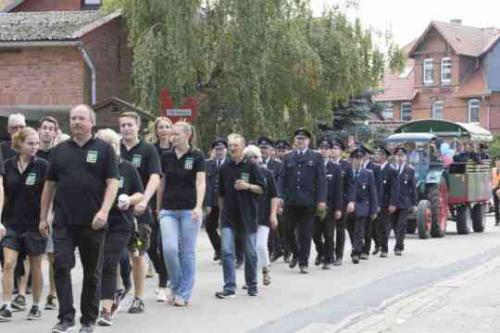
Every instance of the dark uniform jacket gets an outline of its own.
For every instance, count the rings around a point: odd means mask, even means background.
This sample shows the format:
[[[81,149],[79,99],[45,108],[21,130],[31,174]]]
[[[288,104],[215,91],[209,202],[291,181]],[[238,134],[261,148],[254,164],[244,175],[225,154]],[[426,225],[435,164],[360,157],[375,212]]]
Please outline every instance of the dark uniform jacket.
[[[380,166],[371,161],[369,161],[365,164],[365,168],[369,169],[370,170],[374,173],[375,182],[378,192],[380,192],[380,188],[382,184],[381,179],[381,171]],[[381,203],[379,199],[379,201],[379,206]]]
[[[273,172],[275,179],[276,180],[277,180],[282,169],[283,164],[281,161],[274,159],[268,159],[265,161],[263,161],[263,165],[264,165],[270,170]]]
[[[399,197],[398,201],[397,208],[402,209],[409,209],[417,205],[417,196],[416,185],[415,172],[413,168],[407,164],[405,164],[402,169],[398,171],[398,175],[400,188]]]
[[[355,171],[353,171],[354,178],[355,200],[355,217],[368,217],[377,213],[378,209],[378,200],[377,195],[378,195],[374,174],[371,170],[365,169],[361,169],[357,177]]]
[[[221,165],[217,169],[217,160],[211,159],[206,161],[205,165],[206,175],[206,186],[205,203],[205,207],[218,207],[219,178],[219,172],[220,168],[228,159],[223,160]]]
[[[280,198],[284,199],[286,205],[290,205],[308,207],[314,207],[320,202],[326,202],[327,196],[327,188],[325,168],[322,156],[318,153],[309,149],[300,156],[297,151],[287,154],[284,160],[283,169],[279,176],[278,183],[278,193]]]
[[[347,161],[341,159],[338,163],[334,162],[331,163],[338,164],[341,168],[341,182],[342,188],[341,190],[342,194],[342,198],[343,208],[345,209],[348,203],[355,201],[354,194],[355,194],[354,189],[354,182],[352,168],[352,164]]]
[[[339,165],[329,161],[326,165],[326,176],[328,188],[327,193],[327,205],[329,209],[333,211],[342,210],[343,206],[342,181],[342,169]]]
[[[379,203],[381,208],[388,208],[389,205],[397,206],[398,202],[400,187],[398,176],[398,171],[390,163],[386,163],[380,173],[381,183],[379,195],[380,203]]]

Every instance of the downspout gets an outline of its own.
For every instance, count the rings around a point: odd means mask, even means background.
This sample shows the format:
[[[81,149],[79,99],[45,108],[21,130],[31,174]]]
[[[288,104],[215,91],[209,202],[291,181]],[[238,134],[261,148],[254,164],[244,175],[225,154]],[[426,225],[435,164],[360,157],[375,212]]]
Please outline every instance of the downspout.
[[[85,49],[83,43],[79,43],[78,49],[82,55],[83,58],[87,66],[90,71],[91,79],[91,105],[95,105],[96,103],[96,70],[92,60],[90,56],[86,50]]]

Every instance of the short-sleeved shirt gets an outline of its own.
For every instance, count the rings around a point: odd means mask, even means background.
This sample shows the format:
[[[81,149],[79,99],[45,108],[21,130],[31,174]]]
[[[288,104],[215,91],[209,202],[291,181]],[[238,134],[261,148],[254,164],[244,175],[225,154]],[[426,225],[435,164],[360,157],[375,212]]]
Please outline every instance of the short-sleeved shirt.
[[[54,225],[65,225],[90,226],[95,215],[101,207],[103,202],[108,179],[119,179],[118,165],[115,151],[109,144],[97,138],[92,138],[81,147],[72,139],[67,140],[54,147],[50,155],[50,162],[47,180],[56,182],[56,191],[54,203],[55,214]]]
[[[219,174],[219,195],[223,200],[223,206],[221,214],[221,223],[222,227],[229,227],[234,229],[238,232],[249,233],[256,233],[258,222],[258,215],[259,195],[247,190],[241,191],[237,191],[234,187],[236,181],[241,179],[246,181],[253,185],[258,185],[264,189],[264,179],[258,165],[250,163],[246,158],[237,164],[234,160],[230,160],[221,167]]]
[[[45,151],[41,149],[37,151],[36,155],[40,158],[42,158],[48,161],[50,156],[50,154],[53,148],[50,149]]]
[[[120,153],[122,158],[132,163],[139,173],[144,189],[146,189],[148,183],[151,175],[156,174],[161,175],[161,170],[160,161],[157,150],[153,145],[140,140],[138,144],[129,149],[126,148],[122,141]],[[150,208],[152,200],[150,200],[148,208],[145,213],[138,217],[138,222],[141,223],[151,224],[153,220]]]
[[[195,208],[197,200],[196,181],[198,172],[205,172],[205,161],[204,156],[198,149],[191,149],[182,156],[178,158],[174,148],[162,155],[162,168],[164,175],[165,187],[163,192],[162,205],[162,209],[169,210],[189,210]]]
[[[261,171],[264,177],[265,187],[264,185],[263,194],[259,198],[259,225],[270,226],[271,200],[277,197],[277,191],[275,178],[274,171],[266,167],[261,167]]]
[[[138,172],[132,164],[128,161],[120,159],[119,168],[119,182],[117,198],[110,212],[108,224],[110,229],[115,230],[133,230],[133,210],[132,206],[128,211],[123,211],[117,208],[117,204],[118,198],[122,193],[130,196],[136,193],[143,193],[144,189]]]
[[[8,228],[13,229],[20,232],[25,231],[34,231],[38,230],[40,211],[41,196],[44,182],[48,169],[48,162],[42,158],[33,157],[30,161],[24,172],[20,173],[17,166],[18,157],[8,159],[5,163],[5,174],[3,180],[5,195],[4,209],[2,218]]]
[[[163,154],[164,153],[171,150],[173,148],[169,147],[165,148],[161,147],[160,146],[158,142],[154,144],[154,148],[155,147],[161,162],[161,158]]]

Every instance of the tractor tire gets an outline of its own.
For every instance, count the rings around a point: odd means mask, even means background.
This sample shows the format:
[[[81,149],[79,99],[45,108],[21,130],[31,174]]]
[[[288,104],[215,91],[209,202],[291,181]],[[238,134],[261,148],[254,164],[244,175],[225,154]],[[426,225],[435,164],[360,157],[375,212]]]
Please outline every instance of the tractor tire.
[[[417,207],[416,219],[418,227],[418,234],[420,239],[426,239],[431,236],[432,220],[432,207],[430,201],[426,200],[421,200]]]
[[[415,233],[417,229],[417,221],[414,219],[408,219],[407,222],[407,228],[406,233],[409,234],[415,234]]]
[[[428,188],[427,196],[431,204],[432,217],[431,236],[433,237],[440,238],[445,237],[448,218],[448,188],[445,180],[443,177],[439,185],[434,185]]]
[[[457,227],[457,233],[460,234],[469,234],[471,229],[472,224],[471,211],[469,205],[463,205],[457,208],[457,219],[456,223]]]
[[[486,210],[485,204],[479,203],[474,206],[471,213],[473,230],[478,233],[483,232],[485,228]]]

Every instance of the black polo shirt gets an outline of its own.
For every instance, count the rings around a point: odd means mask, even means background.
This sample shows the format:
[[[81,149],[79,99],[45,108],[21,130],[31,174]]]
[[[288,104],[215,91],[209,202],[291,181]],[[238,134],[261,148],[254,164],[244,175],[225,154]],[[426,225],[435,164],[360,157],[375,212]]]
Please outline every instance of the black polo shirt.
[[[171,150],[172,149],[171,147],[165,148],[160,147],[159,143],[158,142],[154,144],[154,146],[157,152],[161,162],[161,158],[163,154],[164,153]]]
[[[50,157],[50,154],[53,148],[49,149],[50,150],[45,151],[41,149],[38,150],[36,154],[39,158],[42,158],[48,161]]]
[[[140,140],[138,144],[128,150],[122,142],[120,154],[122,158],[132,163],[139,173],[144,189],[146,189],[149,179],[152,174],[156,174],[161,175],[161,170],[160,161],[157,150],[153,145]],[[144,223],[151,224],[153,220],[150,208],[148,208],[145,213],[138,217],[138,223]],[[152,198],[149,203],[149,207],[151,207]]]
[[[17,154],[17,153],[12,147],[12,141],[9,140],[7,141],[2,142],[1,147],[2,155],[5,161],[8,159],[15,157]]]
[[[241,179],[246,181],[251,184],[261,186],[264,190],[264,179],[258,165],[252,164],[246,158],[238,164],[234,160],[230,160],[221,167],[219,174],[219,195],[223,200],[223,207],[221,221],[222,227],[230,227],[240,232],[256,233],[258,222],[258,214],[259,196],[248,190],[242,191],[238,191],[234,189],[235,181]]]
[[[120,159],[119,168],[119,184],[117,197],[109,215],[108,225],[111,230],[133,230],[133,206],[127,211],[120,210],[117,206],[118,198],[122,193],[130,196],[136,193],[143,193],[144,189],[138,172],[132,164],[128,161]]]
[[[162,209],[169,210],[189,210],[195,208],[197,199],[196,186],[197,172],[205,172],[205,161],[203,153],[196,149],[191,149],[179,159],[174,149],[166,152],[162,156],[162,166],[165,182],[165,187],[163,192],[162,205]]]
[[[56,182],[56,193],[54,203],[55,212],[54,225],[67,225],[90,226],[95,215],[102,206],[107,180],[112,178],[119,179],[118,166],[116,154],[111,145],[97,138],[92,138],[81,147],[72,139],[67,140],[54,147],[50,155],[50,162],[47,180]]]
[[[263,194],[259,198],[259,225],[267,226],[270,227],[271,199],[278,197],[274,171],[272,169],[265,167],[261,167],[261,171],[264,177],[265,184]]]
[[[2,218],[8,228],[18,231],[34,231],[38,230],[40,211],[41,196],[44,182],[48,169],[49,164],[46,160],[36,157],[32,158],[24,172],[20,173],[17,167],[18,156],[5,161],[5,174],[3,180],[5,195],[5,200],[3,214]]]

